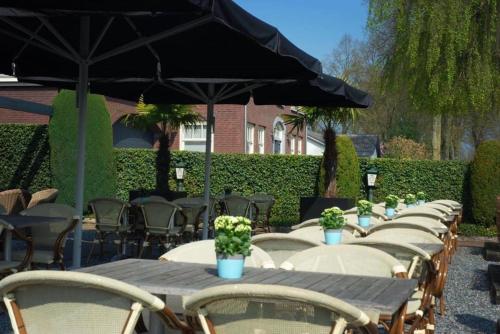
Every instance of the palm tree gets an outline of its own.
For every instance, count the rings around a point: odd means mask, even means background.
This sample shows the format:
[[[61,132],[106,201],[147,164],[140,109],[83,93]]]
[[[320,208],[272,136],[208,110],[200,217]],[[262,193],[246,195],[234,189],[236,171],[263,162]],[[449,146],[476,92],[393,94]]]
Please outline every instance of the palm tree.
[[[321,107],[300,107],[297,114],[289,115],[283,115],[286,124],[292,125],[292,132],[296,129],[301,130],[309,124],[313,129],[322,129],[325,146],[322,163],[325,174],[324,180],[319,180],[324,183],[325,197],[335,197],[336,193],[336,172],[337,166],[336,129],[340,126],[347,127],[353,123],[359,111],[353,108]]]
[[[138,113],[126,115],[125,124],[141,129],[150,129],[151,127],[158,126],[161,133],[159,139],[159,147],[156,159],[156,176],[157,188],[160,192],[165,193],[169,191],[168,178],[169,180],[171,158],[170,149],[170,137],[179,129],[181,125],[192,125],[198,122],[201,118],[199,114],[193,111],[191,106],[187,105],[167,104],[161,104],[157,105],[144,103],[144,99],[142,95],[136,107]]]

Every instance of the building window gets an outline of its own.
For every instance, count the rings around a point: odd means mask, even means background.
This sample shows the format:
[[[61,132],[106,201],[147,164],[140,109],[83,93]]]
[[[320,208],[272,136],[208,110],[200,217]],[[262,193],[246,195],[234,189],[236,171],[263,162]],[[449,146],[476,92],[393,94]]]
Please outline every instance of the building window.
[[[297,151],[298,155],[301,155],[302,153],[302,140],[300,137],[297,142]]]
[[[248,123],[246,129],[246,152],[250,154],[254,153],[254,138],[255,126],[252,124]]]
[[[192,151],[201,152],[205,152],[206,141],[207,127],[206,123],[196,123],[198,124],[186,125],[182,125],[180,129],[180,150]],[[212,133],[212,152],[213,150],[213,131]]]
[[[284,124],[281,120],[277,120],[279,121],[275,122],[273,133],[273,153],[277,154],[281,154],[285,153],[285,143],[284,139],[285,135],[285,128]]]
[[[295,136],[291,136],[290,143],[290,154],[294,155],[295,153],[296,138]]]
[[[265,128],[263,127],[259,127],[258,130],[258,150],[259,154],[264,154],[265,152]]]

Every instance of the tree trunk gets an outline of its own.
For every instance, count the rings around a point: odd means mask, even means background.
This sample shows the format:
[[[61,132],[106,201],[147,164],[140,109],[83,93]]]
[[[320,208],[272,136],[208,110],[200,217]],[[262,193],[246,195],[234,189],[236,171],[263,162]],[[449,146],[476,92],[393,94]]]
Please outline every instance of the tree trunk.
[[[328,198],[335,197],[336,195],[336,177],[337,159],[336,136],[335,130],[331,128],[327,128],[324,133],[325,148],[323,158],[323,166],[325,173],[325,192],[324,196]]]
[[[441,159],[444,160],[449,160],[453,158],[451,158],[452,136],[452,116],[450,115],[443,115],[442,128],[442,134]]]
[[[433,119],[432,138],[432,149],[433,147],[432,158],[434,160],[440,160],[441,156],[441,114],[436,114],[438,115],[434,115]]]
[[[159,139],[159,148],[157,152],[156,163],[156,188],[162,193],[168,193],[170,189],[169,188],[169,178],[170,170],[171,154],[169,148],[169,138],[168,134],[162,134]]]

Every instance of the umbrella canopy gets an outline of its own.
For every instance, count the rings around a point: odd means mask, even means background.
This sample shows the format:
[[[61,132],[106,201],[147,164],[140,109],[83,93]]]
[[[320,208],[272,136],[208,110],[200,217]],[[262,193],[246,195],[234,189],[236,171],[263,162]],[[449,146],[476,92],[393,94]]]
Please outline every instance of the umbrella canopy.
[[[13,74],[21,81],[34,82],[50,82],[50,86],[65,87],[71,82],[77,82],[79,116],[76,194],[76,216],[82,217],[85,152],[85,125],[87,105],[87,89],[94,79],[112,79],[144,77],[151,78],[167,77],[217,79],[313,79],[322,71],[320,62],[293,45],[275,28],[252,16],[230,0],[183,0],[103,1],[87,0],[77,1],[33,0],[19,1],[7,0],[0,3],[0,42],[4,47],[0,55],[0,73]],[[81,223],[75,231],[73,254],[73,265],[79,268],[81,261]],[[206,98],[209,103],[207,123],[210,127],[216,94],[213,83],[209,83]],[[204,195],[208,202],[208,188]],[[210,154],[205,161],[210,165]]]
[[[301,81],[290,81],[283,83],[278,82],[258,88],[253,91],[254,103],[260,105],[278,104],[301,106],[338,107],[367,108],[372,104],[372,97],[367,93],[351,86],[344,81],[338,78],[326,75],[320,77],[309,81],[299,80]]]
[[[21,80],[26,77],[77,78],[81,57],[89,64],[89,77],[121,78],[128,77],[151,77],[160,75],[164,77],[231,78],[314,78],[322,71],[320,62],[307,54],[290,42],[274,27],[254,17],[231,0],[107,1],[64,1],[43,0],[39,1],[2,1],[0,8],[0,42],[5,46],[0,55],[0,73],[14,74]],[[80,48],[82,29],[81,18],[88,19],[88,50],[84,56],[80,55]]]

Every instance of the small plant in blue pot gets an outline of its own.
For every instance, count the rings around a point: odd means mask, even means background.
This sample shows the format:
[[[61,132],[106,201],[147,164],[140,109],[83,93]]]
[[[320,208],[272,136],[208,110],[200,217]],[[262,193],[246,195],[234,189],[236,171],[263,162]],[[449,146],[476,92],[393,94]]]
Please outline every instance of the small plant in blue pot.
[[[323,228],[325,236],[325,244],[330,245],[340,244],[342,240],[342,230],[345,224],[345,219],[343,216],[344,212],[340,208],[336,207],[332,207],[323,211],[319,220],[319,223]]]
[[[219,216],[214,223],[216,233],[215,246],[217,257],[217,266],[218,276],[225,279],[238,279],[242,277],[243,273],[245,257],[251,255],[251,223],[249,219],[243,217],[223,216]]]
[[[395,211],[398,205],[399,199],[399,197],[395,195],[391,194],[385,197],[385,214],[388,218],[392,218],[395,214]]]
[[[426,200],[426,196],[425,192],[421,191],[419,191],[419,193],[418,191],[416,195],[417,203],[418,205],[422,205],[425,204]]]
[[[416,205],[417,199],[415,195],[413,194],[408,194],[405,196],[404,203],[406,204],[407,208],[415,207]]]
[[[359,200],[357,203],[358,225],[365,228],[370,226],[370,222],[372,214],[373,203],[369,201],[365,200]]]

